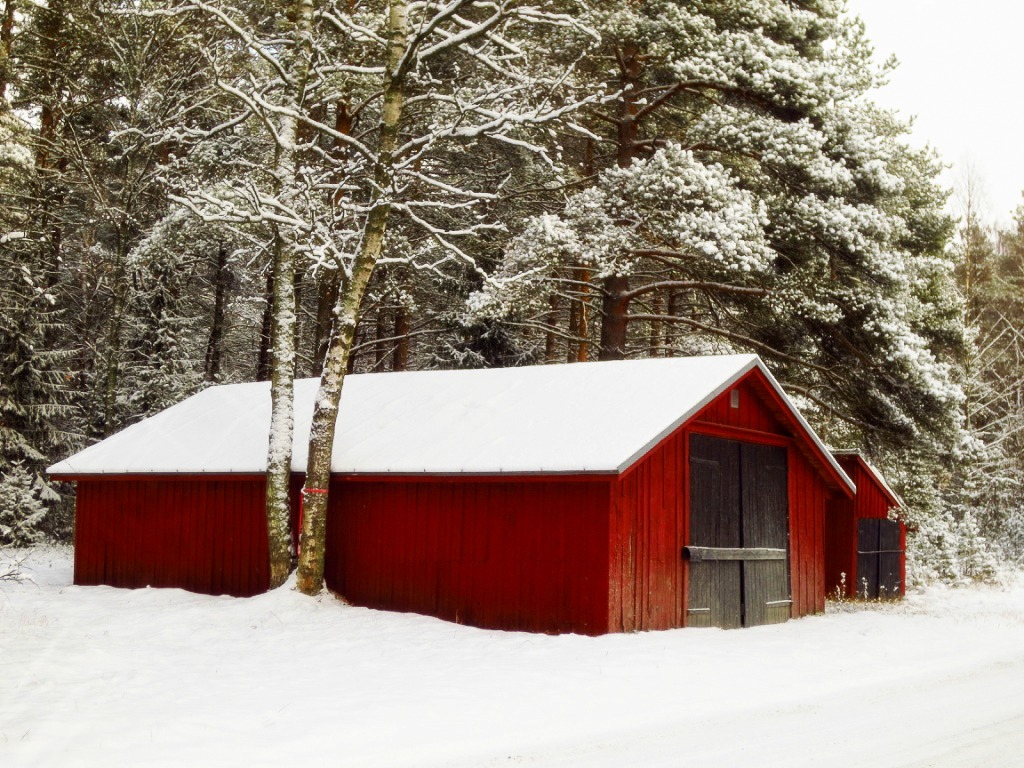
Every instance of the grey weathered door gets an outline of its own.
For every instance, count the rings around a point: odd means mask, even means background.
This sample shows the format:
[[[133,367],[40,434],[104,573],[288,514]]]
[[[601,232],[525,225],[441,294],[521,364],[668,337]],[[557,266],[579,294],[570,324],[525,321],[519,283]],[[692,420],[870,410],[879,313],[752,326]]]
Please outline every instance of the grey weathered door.
[[[858,523],[857,586],[856,592],[858,597],[869,599],[895,597],[900,594],[900,558],[902,551],[900,547],[900,534],[898,522],[885,519],[860,519]]]
[[[899,596],[901,587],[900,580],[900,559],[901,555],[899,522],[890,520],[879,520],[879,598],[893,598]]]
[[[690,440],[690,545],[685,549],[689,559],[688,623],[692,626],[740,627],[785,621],[790,613],[790,593],[788,567],[788,497],[786,449],[695,435]]]
[[[878,527],[879,520],[875,519],[858,519],[857,574],[856,595],[864,599],[873,599],[878,597]]]
[[[741,522],[740,455],[737,442],[694,435],[690,441],[690,543],[695,546],[718,549],[742,547]],[[692,626],[734,628],[742,626],[742,561],[694,558],[690,557],[689,576],[688,623]]]
[[[740,480],[743,496],[743,529],[742,546],[747,549],[781,550],[781,556],[773,559],[744,559],[743,566],[744,603],[745,626],[785,622],[789,618],[791,605],[788,560],[789,523],[788,518],[788,480],[787,453],[785,448],[753,444],[741,443],[741,471]]]

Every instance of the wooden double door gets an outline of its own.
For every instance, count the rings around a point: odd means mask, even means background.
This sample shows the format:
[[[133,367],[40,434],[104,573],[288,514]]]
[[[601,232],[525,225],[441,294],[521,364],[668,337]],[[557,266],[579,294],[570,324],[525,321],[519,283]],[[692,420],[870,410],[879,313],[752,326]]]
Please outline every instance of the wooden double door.
[[[790,616],[788,465],[786,448],[691,434],[689,450],[690,488],[690,545],[683,551],[689,562],[688,625],[733,628],[784,622]]]
[[[857,596],[864,599],[897,598],[901,595],[901,559],[902,553],[899,523],[888,519],[859,519],[858,526],[857,577],[856,592]]]

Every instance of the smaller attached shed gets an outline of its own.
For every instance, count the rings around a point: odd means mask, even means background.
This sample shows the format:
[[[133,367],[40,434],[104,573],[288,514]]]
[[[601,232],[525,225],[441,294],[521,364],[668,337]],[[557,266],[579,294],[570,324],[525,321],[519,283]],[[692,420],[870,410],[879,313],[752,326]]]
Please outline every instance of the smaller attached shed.
[[[353,375],[346,379],[334,447],[326,555],[326,584],[357,605],[426,614],[488,628],[590,634],[687,626],[736,627],[775,622],[824,610],[825,516],[829,499],[853,497],[855,486],[756,355],[733,355],[482,370]],[[270,401],[267,383],[213,387],[50,468],[54,477],[78,481],[75,578],[78,584],[178,586],[197,591],[249,595],[267,588],[267,554],[263,496]],[[301,482],[316,380],[297,381],[293,482]]]
[[[834,457],[856,484],[858,492],[854,498],[834,497],[829,506],[826,530],[826,572],[829,594],[862,599],[897,598],[905,593],[905,564],[906,526],[902,521],[890,518],[890,512],[903,507],[903,502],[880,473],[857,451],[833,451]]]

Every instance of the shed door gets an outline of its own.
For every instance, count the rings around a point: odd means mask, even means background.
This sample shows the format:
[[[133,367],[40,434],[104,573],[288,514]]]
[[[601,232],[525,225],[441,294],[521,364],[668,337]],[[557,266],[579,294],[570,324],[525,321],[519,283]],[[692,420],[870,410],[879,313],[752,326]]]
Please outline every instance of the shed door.
[[[690,563],[689,574],[688,623],[692,626],[740,627],[785,621],[791,612],[788,566],[788,497],[786,449],[694,435],[690,438],[690,546],[686,548]]]
[[[859,519],[858,525],[857,581],[856,592],[858,597],[869,599],[897,597],[900,593],[900,558],[901,554],[899,522],[885,519]]]

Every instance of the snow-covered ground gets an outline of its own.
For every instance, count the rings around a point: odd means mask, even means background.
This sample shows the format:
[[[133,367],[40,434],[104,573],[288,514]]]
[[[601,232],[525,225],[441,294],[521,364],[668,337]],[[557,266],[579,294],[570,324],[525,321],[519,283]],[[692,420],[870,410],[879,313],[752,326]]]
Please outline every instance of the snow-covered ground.
[[[839,610],[777,626],[735,631],[686,630],[589,638],[482,631],[429,618],[348,607],[330,596],[316,602],[288,589],[251,599],[199,596],[176,590],[127,590],[72,587],[69,551],[35,551],[24,569],[35,582],[0,582],[0,766],[236,766],[306,764],[357,766],[788,766],[966,766],[1024,766],[1024,581],[1005,588],[933,589],[909,597],[902,605]]]

